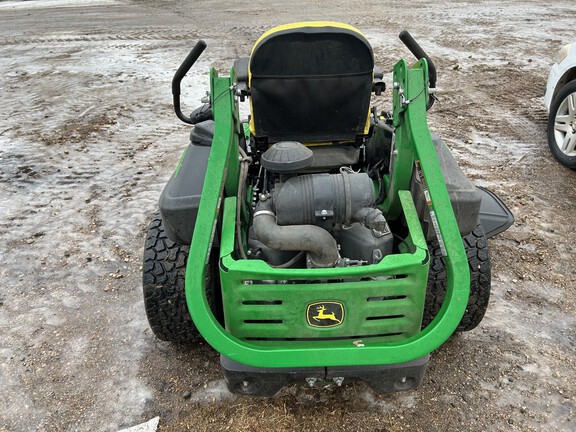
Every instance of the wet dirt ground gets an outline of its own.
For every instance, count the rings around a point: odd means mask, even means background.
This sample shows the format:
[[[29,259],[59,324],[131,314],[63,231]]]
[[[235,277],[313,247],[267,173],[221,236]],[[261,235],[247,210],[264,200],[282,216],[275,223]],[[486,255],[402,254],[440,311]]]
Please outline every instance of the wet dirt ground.
[[[562,167],[551,156],[546,145],[546,112],[542,100],[548,71],[562,45],[573,41],[573,1],[509,1],[399,2],[303,1],[287,2],[256,0],[245,2],[142,0],[48,0],[40,1],[0,1],[0,431],[114,431],[160,416],[160,431],[200,430],[431,431],[553,431],[576,430],[576,319],[573,216],[576,205],[576,173]],[[417,391],[377,397],[363,383],[316,389],[291,385],[269,400],[228,395],[219,371],[217,354],[205,344],[187,348],[157,341],[147,326],[141,294],[141,258],[146,226],[156,209],[158,197],[186,144],[189,131],[172,113],[170,83],[174,71],[198,38],[204,38],[209,46],[186,82],[184,105],[194,109],[208,86],[208,67],[212,65],[225,74],[236,57],[246,56],[259,34],[276,24],[310,19],[339,20],[359,27],[373,44],[377,63],[387,72],[400,57],[411,58],[396,36],[402,28],[410,30],[437,63],[439,99],[429,116],[430,129],[443,137],[471,179],[499,194],[517,216],[513,227],[490,241],[494,288],[486,318],[475,331],[454,336],[433,354],[423,384]],[[389,93],[379,103],[382,108],[390,107]]]

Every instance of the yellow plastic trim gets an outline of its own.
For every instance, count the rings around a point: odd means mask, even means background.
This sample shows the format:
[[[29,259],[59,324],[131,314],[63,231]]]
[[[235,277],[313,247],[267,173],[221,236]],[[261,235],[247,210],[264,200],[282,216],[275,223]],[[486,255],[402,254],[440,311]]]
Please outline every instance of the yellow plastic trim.
[[[365,37],[361,31],[354,27],[343,23],[331,21],[310,21],[306,22],[298,22],[281,25],[273,28],[267,31],[257,40],[252,49],[251,55],[260,42],[265,38],[275,33],[287,30],[290,30],[308,27],[313,27],[317,28],[324,27],[331,27],[349,30],[359,34],[363,37]]]
[[[370,127],[370,107],[369,107],[367,115],[366,122],[364,130],[364,135],[366,135],[369,133]]]

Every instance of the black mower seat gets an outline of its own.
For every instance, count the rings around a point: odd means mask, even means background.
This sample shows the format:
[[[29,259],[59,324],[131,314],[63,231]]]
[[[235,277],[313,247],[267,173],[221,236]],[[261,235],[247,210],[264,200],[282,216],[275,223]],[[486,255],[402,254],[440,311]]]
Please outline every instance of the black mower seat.
[[[369,109],[374,73],[374,62],[372,48],[364,36],[355,27],[333,22],[304,22],[277,27],[265,33],[255,44],[249,62],[249,88],[251,99],[251,131],[254,136],[270,144],[279,141],[296,141],[308,143],[354,142],[369,133]]]

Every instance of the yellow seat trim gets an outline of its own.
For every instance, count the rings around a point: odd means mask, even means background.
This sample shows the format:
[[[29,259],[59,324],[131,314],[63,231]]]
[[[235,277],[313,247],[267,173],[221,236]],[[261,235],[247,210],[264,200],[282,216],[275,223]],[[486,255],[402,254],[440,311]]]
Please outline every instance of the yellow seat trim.
[[[251,51],[251,55],[260,42],[267,37],[275,33],[283,31],[309,27],[319,28],[324,27],[330,27],[344,29],[352,31],[364,37],[365,37],[361,31],[354,27],[343,23],[331,21],[305,21],[303,22],[298,22],[281,25],[273,28],[265,32],[256,42],[253,47]]]

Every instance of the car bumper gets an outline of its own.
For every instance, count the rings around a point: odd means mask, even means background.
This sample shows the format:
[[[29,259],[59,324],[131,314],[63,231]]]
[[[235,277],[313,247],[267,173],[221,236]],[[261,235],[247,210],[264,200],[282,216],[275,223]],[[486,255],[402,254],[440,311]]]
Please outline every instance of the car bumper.
[[[554,92],[558,82],[566,71],[564,67],[557,63],[555,63],[551,68],[548,79],[547,84],[546,92],[544,98],[545,104],[548,112],[552,103]]]

